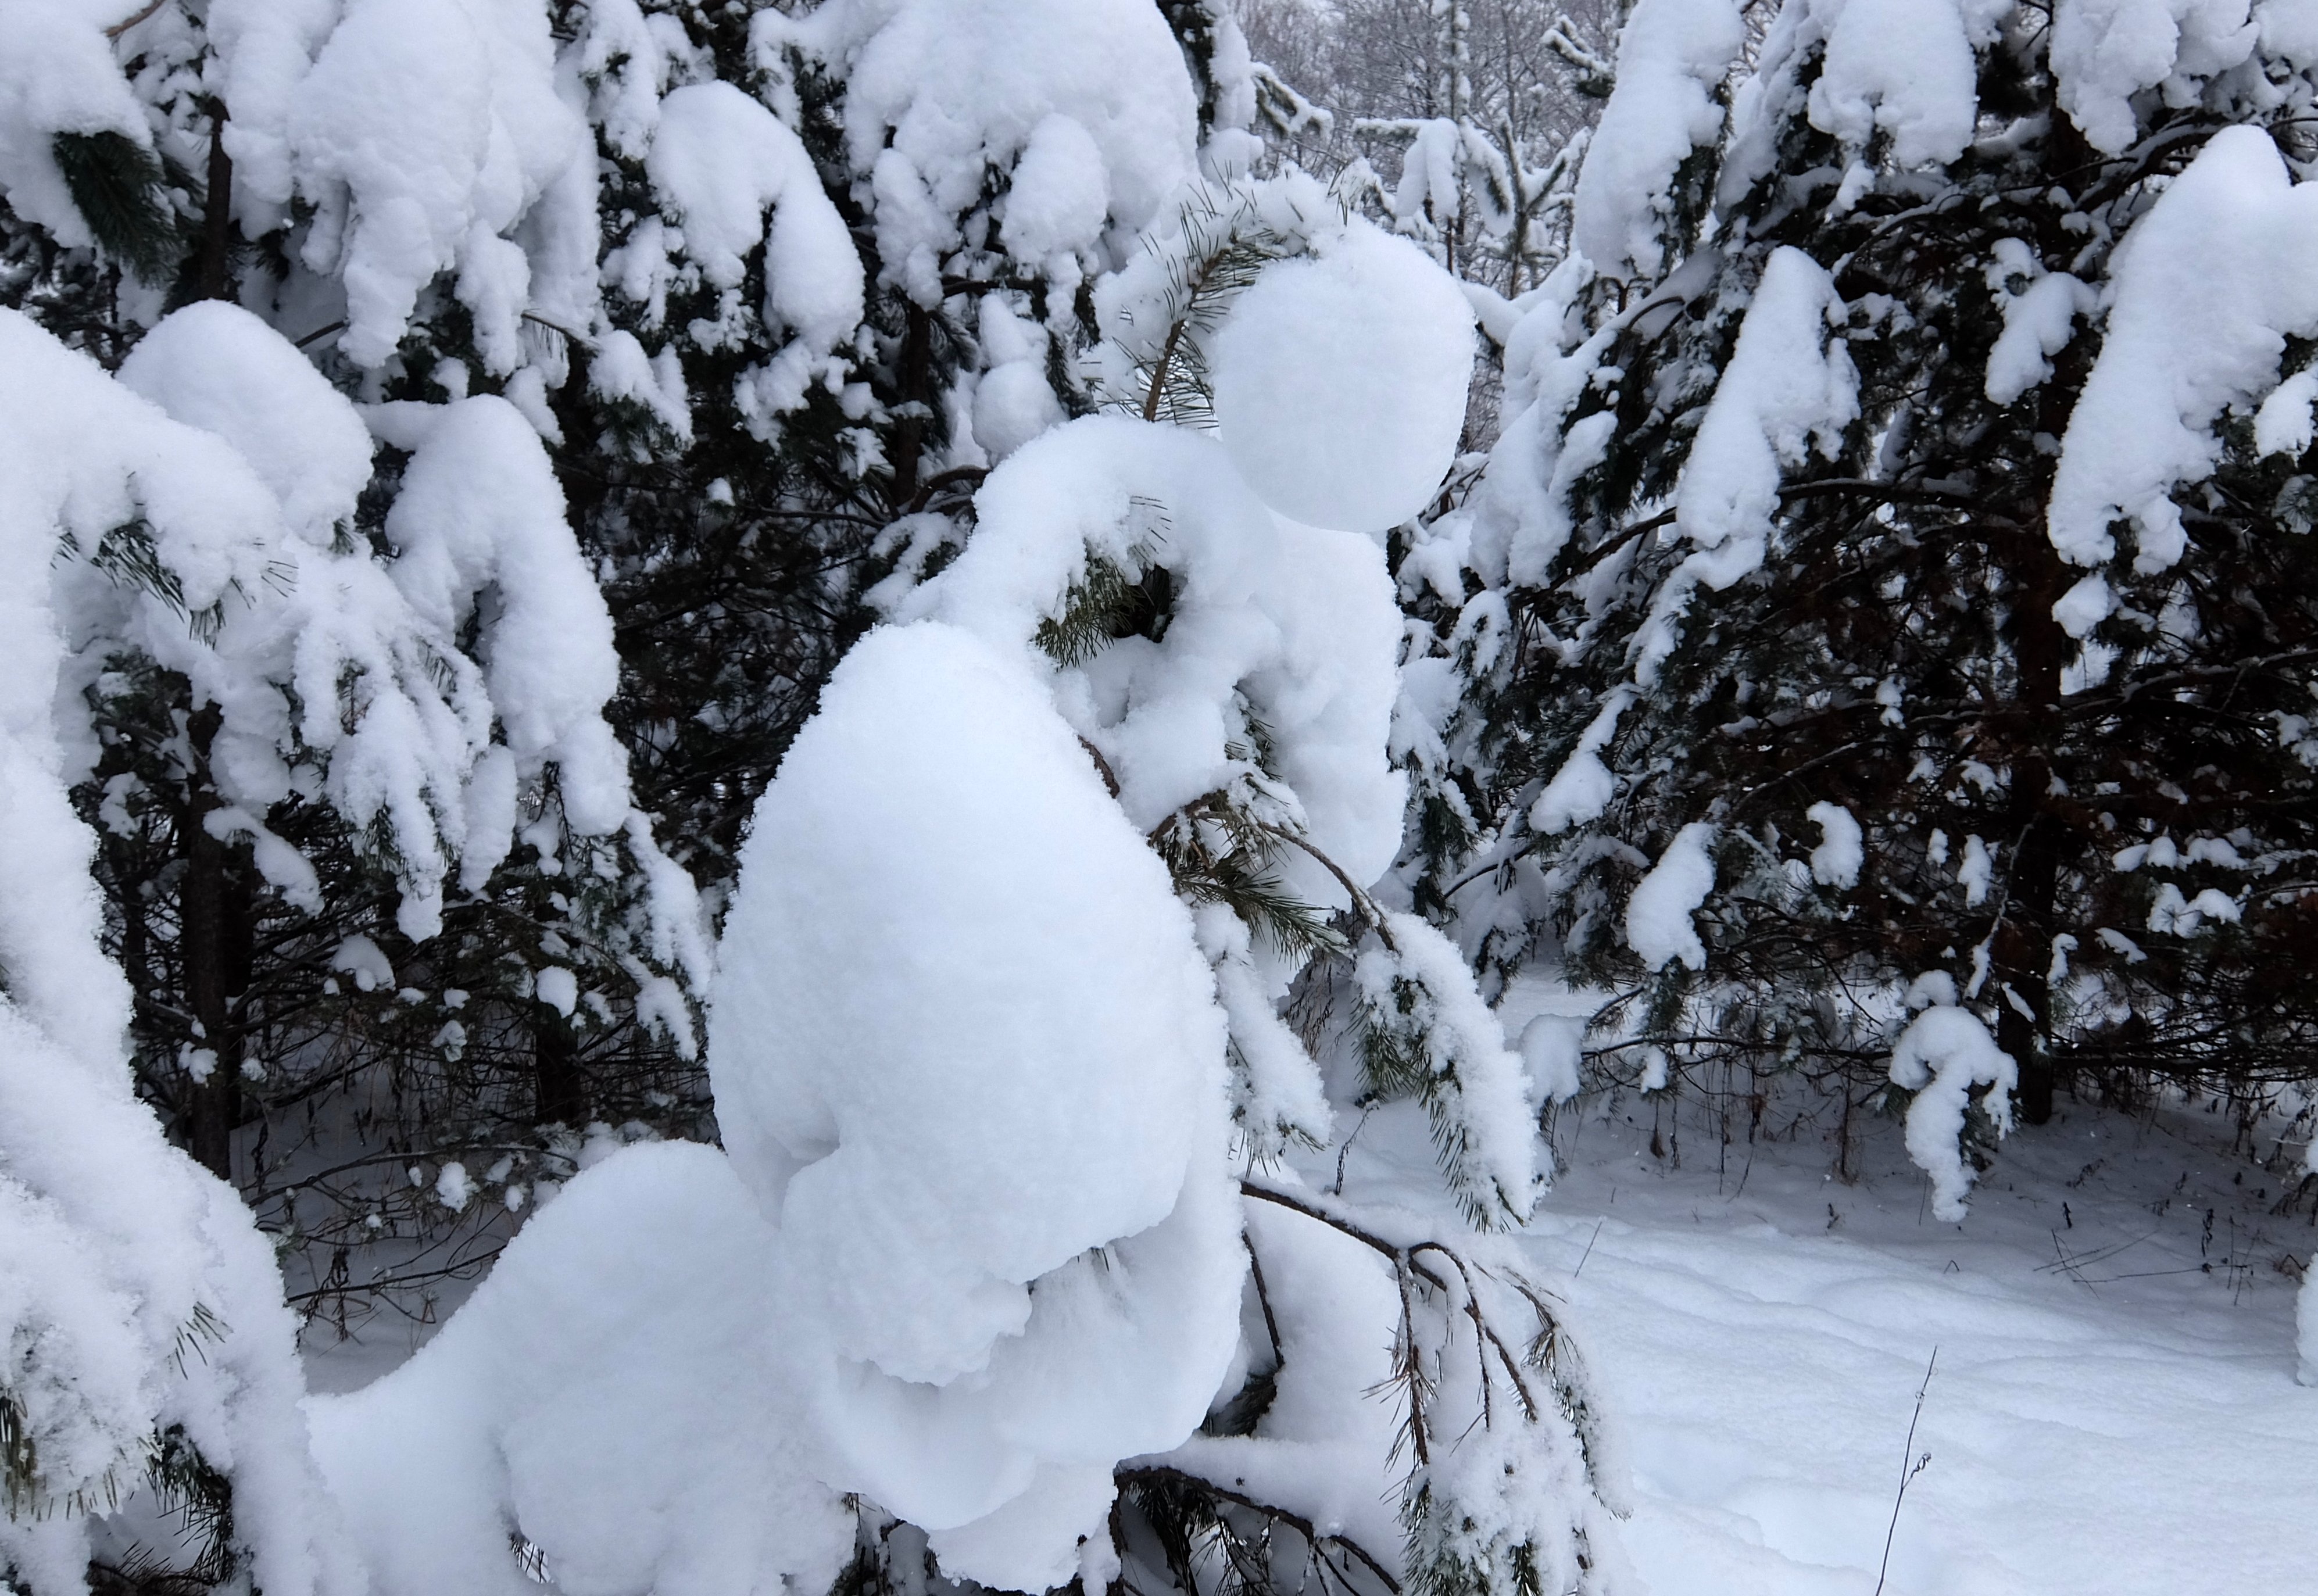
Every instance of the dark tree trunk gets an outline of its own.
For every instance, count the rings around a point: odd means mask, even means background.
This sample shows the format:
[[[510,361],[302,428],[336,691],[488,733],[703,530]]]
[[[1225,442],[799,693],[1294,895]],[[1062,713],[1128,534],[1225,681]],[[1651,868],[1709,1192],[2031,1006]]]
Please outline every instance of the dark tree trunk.
[[[231,211],[233,166],[221,139],[228,117],[222,104],[212,104],[205,199],[195,295],[202,300],[230,300],[233,296]]]
[[[536,1121],[542,1125],[561,1124],[577,1130],[588,1122],[588,1107],[585,1078],[579,1065],[576,1040],[566,1018],[549,1004],[535,1002],[535,1096]]]
[[[192,1082],[186,1098],[185,1135],[192,1156],[220,1179],[233,1182],[232,1143],[244,1114],[242,1068],[247,1041],[234,1003],[247,989],[252,961],[255,892],[248,868],[235,846],[211,834],[205,821],[222,806],[213,784],[208,756],[222,719],[217,705],[196,711],[187,724],[194,757],[180,835],[185,863],[180,901],[181,952],[185,1004],[202,1030],[200,1044],[215,1060],[205,1079]],[[212,103],[202,233],[194,286],[197,300],[229,300],[233,294],[231,216],[233,166],[221,139],[227,118],[222,104]]]
[[[903,403],[913,407],[895,425],[893,457],[893,507],[897,516],[916,509],[922,457],[932,402],[932,324],[930,315],[912,301],[905,306],[905,329],[898,358],[897,387]]]
[[[1992,951],[1998,1004],[1998,1043],[2019,1066],[2017,1107],[2027,1124],[2045,1124],[2052,1116],[2055,1080],[2050,1044],[2052,1013],[2049,975],[2064,821],[2053,811],[2053,750],[2062,731],[2061,681],[2071,643],[2053,613],[2071,578],[2047,539],[2032,532],[2022,538],[2024,563],[2016,589],[2017,723],[2012,739],[2014,855],[2005,874],[2006,901]]]
[[[205,822],[221,805],[211,783],[207,756],[222,717],[214,705],[193,715],[187,726],[195,758],[180,831],[185,863],[180,898],[181,946],[186,1006],[202,1030],[198,1045],[214,1057],[205,1080],[193,1081],[187,1097],[186,1137],[193,1157],[224,1180],[232,1181],[232,1140],[242,1116],[242,1075],[245,1039],[233,1003],[247,989],[251,956],[254,893],[247,870],[231,845],[211,835]]]

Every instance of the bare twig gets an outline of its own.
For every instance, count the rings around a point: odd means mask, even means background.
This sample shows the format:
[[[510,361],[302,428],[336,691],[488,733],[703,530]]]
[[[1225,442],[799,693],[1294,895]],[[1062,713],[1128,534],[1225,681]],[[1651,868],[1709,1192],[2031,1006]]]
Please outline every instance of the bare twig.
[[[1572,1274],[1573,1281],[1578,1277],[1588,1260],[1604,1225],[1606,1222],[1606,1215],[1597,1219],[1597,1224],[1581,1257]]]
[[[1296,1529],[1316,1550],[1325,1546],[1339,1548],[1359,1561],[1394,1596],[1401,1596],[1402,1583],[1364,1548],[1344,1536],[1322,1533],[1312,1521],[1276,1505],[1226,1487],[1215,1482],[1171,1466],[1149,1464],[1119,1471],[1115,1477],[1119,1484],[1146,1482],[1184,1485],[1262,1513]]]
[[[1888,1574],[1889,1560],[1904,1496],[1909,1485],[1929,1462],[1931,1454],[1927,1451],[1918,1456],[1914,1451],[1914,1439],[1930,1383],[1936,1367],[1937,1349],[1936,1345],[1927,1364],[1923,1381],[1918,1389],[1903,1452],[1902,1473],[1895,1497],[1879,1573],[1874,1596],[1882,1596]]]
[[[152,0],[144,7],[128,18],[105,29],[104,35],[108,40],[117,40],[130,30],[151,17],[160,10],[166,0]]]

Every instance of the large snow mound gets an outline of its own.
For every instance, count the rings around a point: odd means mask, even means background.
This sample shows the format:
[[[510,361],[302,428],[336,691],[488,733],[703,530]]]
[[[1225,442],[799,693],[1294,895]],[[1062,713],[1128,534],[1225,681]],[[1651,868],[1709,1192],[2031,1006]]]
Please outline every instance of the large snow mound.
[[[1198,1423],[1232,1353],[1243,1262],[1225,1168],[1224,1027],[1208,971],[1163,866],[1124,816],[1024,657],[936,622],[875,632],[840,666],[755,815],[712,1008],[710,1072],[733,1162],[779,1225],[785,1305],[842,1484],[934,1531],[958,1529],[1002,1508],[1007,1520],[938,1549],[951,1570],[1005,1586],[1068,1579],[1079,1537],[1101,1534],[1117,1459],[1174,1444]]]
[[[1355,532],[1380,532],[1416,516],[1434,493],[1456,456],[1474,355],[1473,311],[1454,281],[1411,243],[1357,220],[1338,235],[1315,239],[1315,256],[1274,263],[1238,298],[1213,342],[1215,412],[1223,444],[1248,484],[1275,509],[1307,525]]]
[[[352,1395],[313,1400],[314,1449],[369,1563],[374,1596],[530,1596],[541,1587],[521,1567],[509,1532],[535,1547],[556,1588],[580,1596],[777,1590],[786,1575],[802,1590],[826,1590],[851,1547],[852,1516],[813,1476],[778,1355],[769,1227],[724,1157],[711,1148],[674,1143],[631,1147],[580,1175],[528,1224],[439,1335],[400,1368]]]

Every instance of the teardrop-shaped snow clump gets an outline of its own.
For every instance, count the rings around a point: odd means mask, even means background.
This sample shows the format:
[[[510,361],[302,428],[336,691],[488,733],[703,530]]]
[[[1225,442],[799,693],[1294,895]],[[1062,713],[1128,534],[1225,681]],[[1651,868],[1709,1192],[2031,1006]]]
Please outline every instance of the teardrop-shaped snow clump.
[[[1275,510],[1309,525],[1375,533],[1406,521],[1422,510],[1453,462],[1461,430],[1474,354],[1473,311],[1454,281],[1412,244],[1356,220],[1333,238],[1316,239],[1316,256],[1271,264],[1241,296],[1216,336],[1212,357],[1215,409],[1222,441],[1248,484]]]

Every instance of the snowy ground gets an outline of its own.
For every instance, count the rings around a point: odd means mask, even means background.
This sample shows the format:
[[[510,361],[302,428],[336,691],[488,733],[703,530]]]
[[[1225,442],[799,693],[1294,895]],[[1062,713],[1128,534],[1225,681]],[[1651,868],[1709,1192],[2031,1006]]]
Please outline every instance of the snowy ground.
[[[1631,1096],[1563,1117],[1556,1137],[1563,1171],[1525,1243],[1539,1280],[1563,1295],[1628,1441],[1639,1507],[1627,1529],[1628,1550],[1655,1596],[1867,1596],[1875,1587],[1916,1392],[1938,1351],[1913,1451],[1931,1457],[1907,1492],[1890,1556],[1889,1596],[2123,1595],[2318,1590],[2318,1394],[2292,1381],[2294,1277],[2278,1267],[2318,1247],[2306,1210],[2278,1217],[2278,1181],[2228,1152],[2230,1125],[2193,1113],[2145,1121],[2071,1107],[2007,1143],[1961,1227],[1931,1220],[1894,1119],[1855,1124],[1851,1181],[1837,1174],[1832,1125],[1788,1129],[1794,1110],[1774,1108],[1750,1147],[1743,1104],[1724,1147],[1717,1111],[1695,1103],[1676,1122],[1664,1103]],[[1347,1164],[1346,1197],[1414,1199],[1433,1179],[1420,1121],[1377,1115]]]
[[[1717,1107],[1626,1095],[1560,1117],[1556,1187],[1523,1241],[1537,1280],[1562,1295],[1625,1434],[1639,1505],[1626,1543],[1653,1596],[1867,1596],[1874,1590],[1914,1397],[1935,1346],[1939,1352],[1913,1451],[1932,1456],[1908,1490],[1893,1541],[1887,1596],[2191,1596],[2318,1590],[2318,1394],[2292,1382],[2294,1278],[2278,1266],[2318,1250],[2307,1207],[2274,1215],[2280,1183],[2229,1151],[2229,1125],[2195,1113],[2143,1120],[2065,1105],[2050,1126],[2015,1133],[1958,1227],[1932,1220],[1894,1120],[1857,1116],[1848,1181],[1837,1173],[1834,1104],[1798,1126],[1796,1102],[1771,1107],[1751,1144],[1741,1104],[1723,1145]],[[1438,1209],[1442,1204],[1420,1116],[1398,1109],[1373,1116],[1347,1158],[1346,1197]],[[392,1366],[434,1328],[380,1319],[360,1342],[321,1349],[310,1364],[318,1388],[343,1391]]]

